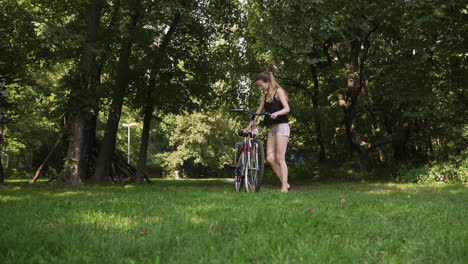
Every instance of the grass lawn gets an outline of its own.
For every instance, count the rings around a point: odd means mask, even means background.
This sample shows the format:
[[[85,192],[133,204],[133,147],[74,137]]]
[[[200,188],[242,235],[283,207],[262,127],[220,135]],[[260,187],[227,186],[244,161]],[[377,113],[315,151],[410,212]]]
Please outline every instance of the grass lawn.
[[[235,193],[231,185],[222,180],[154,180],[155,184],[140,186],[88,186],[72,191],[58,187],[56,183],[40,182],[30,187],[26,181],[8,181],[0,187],[0,263],[425,263],[468,263],[468,193],[466,185],[424,185],[357,183],[310,183],[296,186],[293,192],[285,194],[271,188],[263,190],[259,193]]]

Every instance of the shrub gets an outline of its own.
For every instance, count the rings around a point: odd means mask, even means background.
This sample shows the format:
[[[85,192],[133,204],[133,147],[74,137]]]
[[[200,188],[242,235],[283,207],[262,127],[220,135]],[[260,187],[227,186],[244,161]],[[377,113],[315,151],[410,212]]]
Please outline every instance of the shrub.
[[[28,179],[32,178],[33,174],[30,172],[23,171],[15,168],[4,168],[4,174],[6,179],[14,180],[15,179]]]
[[[466,156],[467,153],[463,153],[459,156],[451,156],[450,160],[442,163],[438,162],[434,162],[420,167],[414,168],[408,168],[402,167],[399,172],[400,180],[404,182],[421,183],[433,183],[437,182],[450,183],[468,183],[468,159]]]

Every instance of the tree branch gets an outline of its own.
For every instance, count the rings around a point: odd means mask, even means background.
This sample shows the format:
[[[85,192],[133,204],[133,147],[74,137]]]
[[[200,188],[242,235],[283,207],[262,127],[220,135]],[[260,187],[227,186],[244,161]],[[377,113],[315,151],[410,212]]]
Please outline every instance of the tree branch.
[[[411,125],[408,125],[408,126],[404,128],[400,131],[390,136],[383,138],[381,138],[369,143],[369,150],[372,149],[377,148],[390,143],[394,143],[400,141],[409,135],[410,131]]]

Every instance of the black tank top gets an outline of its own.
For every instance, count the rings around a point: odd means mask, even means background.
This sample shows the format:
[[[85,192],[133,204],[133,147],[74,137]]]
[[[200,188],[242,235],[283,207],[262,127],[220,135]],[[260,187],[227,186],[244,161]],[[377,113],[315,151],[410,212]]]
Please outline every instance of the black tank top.
[[[276,93],[277,89],[276,88],[273,98],[272,102],[267,102],[266,99],[267,96],[265,94],[264,104],[265,112],[272,113],[274,113],[283,109],[284,107],[281,102],[281,101],[276,98]],[[265,116],[264,120],[264,124],[266,125],[270,125],[284,123],[288,123],[288,115],[280,115],[275,119],[273,119],[268,116]]]

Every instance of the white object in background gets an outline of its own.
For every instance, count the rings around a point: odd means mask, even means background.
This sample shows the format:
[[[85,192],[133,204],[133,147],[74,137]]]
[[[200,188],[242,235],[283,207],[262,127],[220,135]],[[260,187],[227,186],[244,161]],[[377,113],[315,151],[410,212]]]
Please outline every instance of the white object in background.
[[[128,128],[128,156],[127,161],[129,165],[130,163],[130,127],[135,126],[138,124],[136,123],[132,123],[128,124],[124,123],[121,125]]]

